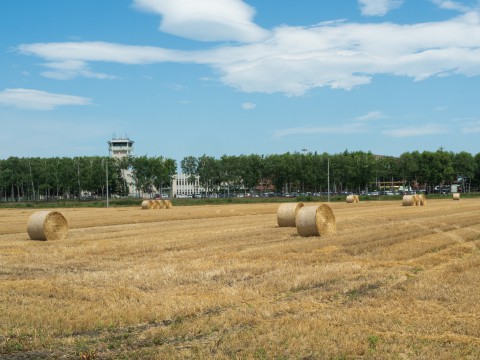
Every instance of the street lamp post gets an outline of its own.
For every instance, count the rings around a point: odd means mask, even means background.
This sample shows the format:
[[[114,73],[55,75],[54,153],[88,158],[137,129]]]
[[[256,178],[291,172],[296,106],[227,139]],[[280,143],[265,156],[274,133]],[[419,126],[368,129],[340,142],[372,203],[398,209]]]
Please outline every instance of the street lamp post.
[[[329,156],[327,159],[327,190],[328,202],[330,202],[330,171]]]
[[[109,196],[108,179],[108,157],[106,160],[106,206],[108,209],[109,205]]]

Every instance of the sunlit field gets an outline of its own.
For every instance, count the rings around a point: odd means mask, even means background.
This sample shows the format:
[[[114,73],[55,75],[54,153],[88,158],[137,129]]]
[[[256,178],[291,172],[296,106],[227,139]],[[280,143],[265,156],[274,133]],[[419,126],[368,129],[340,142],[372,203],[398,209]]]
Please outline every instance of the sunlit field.
[[[34,210],[0,209],[0,359],[323,359],[479,359],[480,352],[480,199],[429,200],[426,207],[402,207],[401,201],[363,202],[357,204],[331,203],[338,224],[335,236],[303,238],[298,236],[295,228],[278,228],[276,221],[277,204],[260,204],[175,207],[170,209],[144,210],[137,208],[92,209],[60,209],[70,226],[68,239],[42,242],[29,240],[25,225]]]

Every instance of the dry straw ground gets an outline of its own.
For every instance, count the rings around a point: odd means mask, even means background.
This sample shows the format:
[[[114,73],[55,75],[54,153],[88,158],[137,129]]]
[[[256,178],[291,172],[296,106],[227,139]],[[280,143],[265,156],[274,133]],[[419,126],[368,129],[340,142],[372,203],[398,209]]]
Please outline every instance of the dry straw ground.
[[[427,207],[403,207],[400,202],[362,202],[354,207],[345,203],[332,203],[337,223],[337,234],[330,237],[300,238],[294,228],[278,228],[276,220],[277,204],[175,207],[167,211],[143,211],[139,208],[95,209],[60,209],[70,224],[69,239],[41,242],[29,240],[25,225],[33,210],[0,210],[0,359],[164,359],[168,358],[311,359],[478,359],[480,351],[480,201],[465,199],[456,203],[450,200],[430,200]]]

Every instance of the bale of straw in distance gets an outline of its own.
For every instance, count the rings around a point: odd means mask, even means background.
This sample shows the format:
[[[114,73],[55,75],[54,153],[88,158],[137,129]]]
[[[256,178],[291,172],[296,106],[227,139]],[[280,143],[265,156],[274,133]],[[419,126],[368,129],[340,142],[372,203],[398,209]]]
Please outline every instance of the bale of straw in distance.
[[[346,202],[349,203],[354,203],[355,201],[355,195],[348,195],[346,198]]]
[[[35,240],[55,240],[66,239],[68,232],[68,223],[64,216],[60,212],[54,211],[37,211],[31,215],[28,221],[27,229],[30,239]]]
[[[420,205],[422,206],[426,206],[426,201],[427,201],[425,196],[424,194],[420,194],[419,197]]]
[[[360,199],[359,200],[359,195],[354,195],[354,201],[355,203],[359,203]]]
[[[335,217],[330,207],[326,204],[320,204],[322,205],[305,206],[299,209],[296,218],[296,226],[298,235],[305,237],[312,236],[327,236],[336,233],[336,226]]]
[[[171,208],[173,206],[171,200],[162,200],[163,204],[164,204],[164,208],[167,209]]]
[[[301,202],[297,203],[286,203],[282,204],[278,207],[277,214],[277,222],[279,227],[296,227],[295,219],[297,212],[305,205]]]
[[[414,195],[404,195],[402,201],[402,206],[414,206],[416,204],[416,200]]]
[[[417,194],[415,194],[414,197],[414,204],[415,206],[419,206],[420,204],[420,196]]]
[[[453,198],[452,196],[453,200],[460,200],[460,193],[453,193]]]
[[[144,200],[142,203],[142,209],[153,209],[155,205],[155,204],[154,200]]]
[[[162,204],[161,200],[153,200],[153,209],[161,209],[163,208],[163,204]]]

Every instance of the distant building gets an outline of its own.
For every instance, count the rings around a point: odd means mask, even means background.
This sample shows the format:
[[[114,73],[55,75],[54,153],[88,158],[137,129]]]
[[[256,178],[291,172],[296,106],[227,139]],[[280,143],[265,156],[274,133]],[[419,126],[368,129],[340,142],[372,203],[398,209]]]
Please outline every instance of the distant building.
[[[133,153],[133,147],[134,141],[133,141],[128,138],[112,138],[112,140],[108,141],[109,147],[109,156],[118,159],[122,159],[126,157],[131,156]]]
[[[120,138],[114,137],[108,142],[109,148],[109,156],[116,159],[121,160],[127,157],[133,156],[133,146],[134,142],[127,137]],[[134,183],[132,171],[131,169],[123,169],[122,172],[122,176],[129,191],[129,194],[134,194],[136,190]]]
[[[195,176],[191,182],[191,176],[187,174],[176,174],[172,176],[171,189],[170,197],[187,197],[194,196],[201,193],[203,190],[200,186],[200,180],[199,176]],[[127,137],[114,137],[108,142],[109,148],[109,156],[119,160],[132,156],[134,148],[133,146],[134,142]],[[137,193],[137,191],[133,177],[132,169],[122,170],[122,176],[129,190],[129,194],[132,195]],[[154,189],[155,191],[159,191],[159,189]]]
[[[172,178],[172,187],[171,185],[172,193],[172,197],[187,197],[194,196],[201,193],[204,190],[200,188],[200,179],[198,175],[197,175],[192,178],[191,175],[185,174],[175,174]]]

